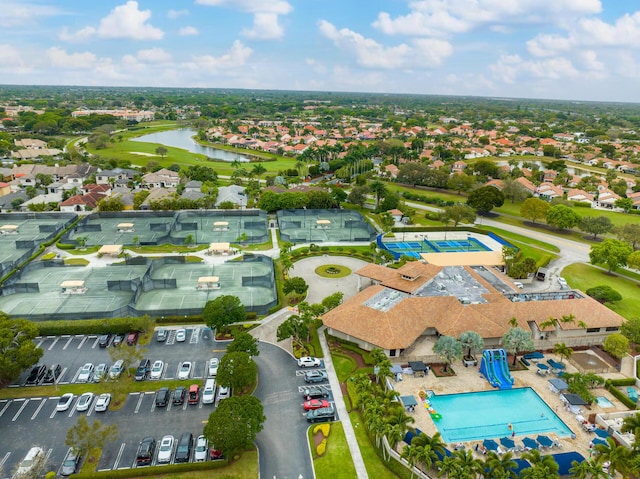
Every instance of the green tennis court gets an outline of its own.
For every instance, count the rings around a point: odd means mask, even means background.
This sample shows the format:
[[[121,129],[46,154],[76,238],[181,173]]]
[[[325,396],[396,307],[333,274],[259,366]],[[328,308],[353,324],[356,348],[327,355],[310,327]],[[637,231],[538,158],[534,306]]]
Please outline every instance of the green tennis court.
[[[281,240],[296,243],[350,242],[365,242],[372,241],[375,236],[375,231],[359,212],[351,210],[336,209],[314,210],[298,209],[294,210],[282,210],[277,212],[277,217]]]

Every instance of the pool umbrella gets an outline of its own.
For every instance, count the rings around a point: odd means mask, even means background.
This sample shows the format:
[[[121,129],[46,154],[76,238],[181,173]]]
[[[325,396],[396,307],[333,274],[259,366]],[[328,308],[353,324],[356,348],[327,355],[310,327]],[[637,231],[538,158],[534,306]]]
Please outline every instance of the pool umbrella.
[[[544,447],[551,447],[553,444],[552,440],[547,436],[543,435],[538,435],[536,439],[539,444]]]
[[[493,440],[489,439],[485,439],[483,442],[483,445],[487,450],[494,451],[498,450],[498,444]]]
[[[526,437],[522,439],[523,444],[526,448],[533,449],[538,449],[538,444],[535,440],[528,437]]]
[[[606,431],[606,430],[597,428],[593,432],[599,437],[605,439],[611,435]]]
[[[599,438],[595,438],[590,442],[594,445],[602,444],[603,445],[607,445],[608,443],[603,439]]]
[[[505,448],[510,449],[514,449],[515,447],[515,441],[507,437],[504,437],[500,439],[500,444],[504,446]]]
[[[538,369],[546,371],[549,370],[549,366],[543,363],[538,363],[537,366]]]

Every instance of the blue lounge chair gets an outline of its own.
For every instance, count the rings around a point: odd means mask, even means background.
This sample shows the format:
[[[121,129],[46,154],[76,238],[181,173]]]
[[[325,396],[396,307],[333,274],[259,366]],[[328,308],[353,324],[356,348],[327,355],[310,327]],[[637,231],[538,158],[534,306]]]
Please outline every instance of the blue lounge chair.
[[[638,391],[633,387],[628,387],[627,390],[627,394],[629,398],[630,399],[635,402],[639,401],[638,400]]]

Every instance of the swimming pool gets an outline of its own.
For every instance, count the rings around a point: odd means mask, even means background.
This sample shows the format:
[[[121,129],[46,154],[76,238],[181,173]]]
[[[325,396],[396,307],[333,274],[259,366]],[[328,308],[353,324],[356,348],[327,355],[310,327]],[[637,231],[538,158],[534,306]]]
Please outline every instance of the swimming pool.
[[[432,406],[443,418],[434,422],[445,443],[461,442],[510,436],[514,430],[517,437],[549,433],[554,433],[560,437],[570,437],[573,433],[569,428],[540,397],[532,388],[518,388],[514,389],[444,395],[434,395],[429,399]],[[508,426],[512,424],[512,431]]]
[[[595,398],[599,406],[603,408],[612,408],[616,406],[606,397],[604,396],[599,396]]]

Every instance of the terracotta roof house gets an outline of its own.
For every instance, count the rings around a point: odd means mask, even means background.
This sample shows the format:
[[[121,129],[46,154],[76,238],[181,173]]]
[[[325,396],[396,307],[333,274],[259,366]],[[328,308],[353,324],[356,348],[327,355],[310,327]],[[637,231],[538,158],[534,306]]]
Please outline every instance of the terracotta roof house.
[[[392,178],[397,178],[397,177],[399,170],[397,166],[393,164],[390,164],[385,166],[385,172]]]
[[[554,198],[561,198],[564,196],[564,192],[562,188],[554,185],[550,183],[542,183],[536,190],[536,195],[541,199],[549,201]]]
[[[524,177],[520,177],[515,180],[514,181],[519,183],[529,191],[532,195],[536,193],[536,187],[531,181]]]
[[[487,347],[498,346],[504,333],[511,328],[510,322],[514,317],[522,329],[530,331],[536,348],[552,348],[555,343],[564,342],[572,347],[602,343],[608,334],[618,330],[624,318],[578,290],[568,290],[523,294],[510,279],[485,266],[437,266],[420,262],[409,262],[397,270],[372,264],[367,265],[357,271],[360,287],[364,281],[372,284],[323,316],[322,321],[332,335],[355,342],[364,349],[382,348],[389,356],[403,356],[404,351],[423,341],[435,341],[439,335],[458,337],[461,333],[471,330],[478,332],[483,338]],[[545,328],[540,325],[551,317],[560,319],[572,315],[574,322],[557,322],[555,328]]]
[[[605,188],[598,191],[598,197],[596,201],[598,206],[609,208],[613,208],[616,200],[621,197],[611,190]]]
[[[586,191],[579,189],[571,189],[567,194],[567,200],[571,201],[588,203],[592,204],[594,200],[594,196]]]

